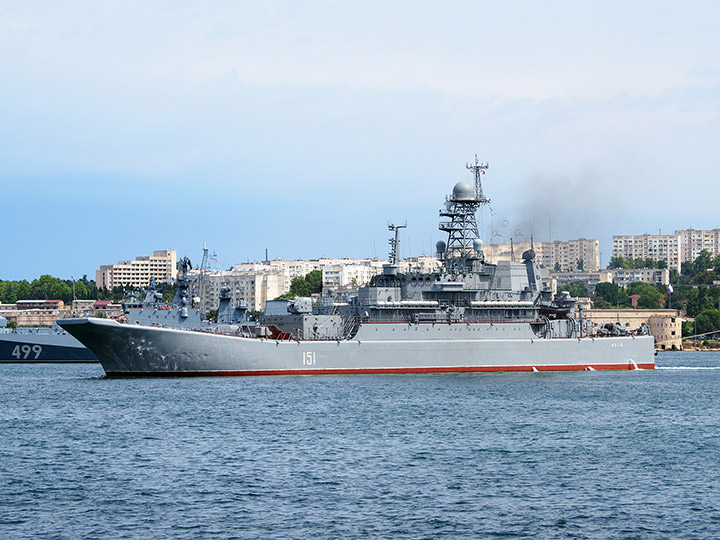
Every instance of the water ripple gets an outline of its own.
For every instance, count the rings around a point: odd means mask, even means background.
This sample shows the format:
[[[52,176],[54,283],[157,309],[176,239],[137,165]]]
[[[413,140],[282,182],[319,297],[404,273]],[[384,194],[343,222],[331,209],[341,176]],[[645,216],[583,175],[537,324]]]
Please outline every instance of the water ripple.
[[[40,538],[317,539],[353,538],[450,539],[464,538],[701,539],[720,536],[720,373],[719,358],[709,352],[659,355],[657,371],[630,372],[466,375],[169,379],[106,379],[96,366],[0,366],[3,401],[0,418],[0,537],[20,540]]]

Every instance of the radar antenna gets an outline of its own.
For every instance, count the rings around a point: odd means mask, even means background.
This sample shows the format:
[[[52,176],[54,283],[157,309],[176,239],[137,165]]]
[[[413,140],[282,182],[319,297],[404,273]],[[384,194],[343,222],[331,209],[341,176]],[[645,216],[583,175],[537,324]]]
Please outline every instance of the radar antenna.
[[[401,225],[397,225],[390,223],[388,227],[390,231],[394,231],[395,236],[389,240],[389,242],[391,249],[389,256],[391,265],[397,265],[398,261],[399,230],[407,227],[407,221]]]
[[[466,168],[472,171],[474,177],[476,197],[477,202],[481,205],[491,202],[489,198],[484,197],[481,178],[489,167],[489,163],[480,163],[476,153],[474,164],[466,163]]]

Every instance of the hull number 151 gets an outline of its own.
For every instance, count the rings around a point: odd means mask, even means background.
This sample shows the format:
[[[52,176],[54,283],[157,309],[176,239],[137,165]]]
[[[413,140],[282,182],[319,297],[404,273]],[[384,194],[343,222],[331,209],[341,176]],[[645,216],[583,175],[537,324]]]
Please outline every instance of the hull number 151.
[[[302,358],[303,365],[315,365],[316,363],[316,359],[315,352],[313,351],[304,351],[303,354],[303,360]]]

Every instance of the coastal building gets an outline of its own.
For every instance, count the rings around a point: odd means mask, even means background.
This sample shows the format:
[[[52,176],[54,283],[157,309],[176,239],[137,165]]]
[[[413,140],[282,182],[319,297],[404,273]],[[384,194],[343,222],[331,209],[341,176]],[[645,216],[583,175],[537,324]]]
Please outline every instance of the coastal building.
[[[322,269],[322,274],[323,292],[331,290],[338,290],[342,288],[360,287],[368,283],[373,277],[379,273],[376,268],[368,265],[358,264],[349,264],[347,265],[328,265]]]
[[[284,274],[277,270],[259,269],[255,271],[217,271],[205,272],[201,281],[199,277],[199,271],[190,272],[191,277],[199,278],[193,293],[200,301],[199,308],[203,312],[218,308],[221,287],[229,287],[233,305],[244,305],[250,310],[263,310],[267,301],[274,299],[286,292]]]
[[[598,271],[600,266],[599,253],[599,241],[580,238],[576,240],[544,242],[534,242],[532,247],[535,251],[537,260],[541,261],[542,265],[551,270],[559,269],[560,272],[591,272]],[[484,246],[485,259],[493,263],[501,260],[521,260],[522,253],[531,247],[531,242],[521,242],[517,243],[504,243]]]
[[[147,287],[152,276],[158,282],[163,282],[175,279],[177,275],[177,254],[175,250],[160,250],[153,252],[153,256],[140,256],[133,260],[121,261],[113,265],[101,265],[100,269],[96,271],[96,283],[98,288],[108,290],[118,286],[128,286],[138,288]]]
[[[96,317],[117,318],[122,315],[122,306],[118,304],[113,304],[109,301],[95,300],[74,300],[71,307],[66,305],[62,300],[20,300],[13,304],[0,304],[0,315],[9,321],[14,321],[19,327],[52,326],[58,318],[83,317],[89,316]]]
[[[681,241],[681,262],[690,262],[695,260],[704,249],[714,256],[720,255],[720,229],[716,229],[709,230],[698,230],[692,229],[676,230],[675,234]]]
[[[670,269],[674,269],[680,272],[680,266],[683,261],[683,237],[678,235],[656,235],[644,234],[642,235],[617,235],[613,236],[613,241],[612,256],[614,257],[651,259],[657,261],[665,261]]]
[[[331,290],[348,292],[368,284],[373,277],[382,273],[383,265],[388,264],[388,260],[372,259],[342,259],[334,264],[323,267],[323,294]],[[430,273],[438,270],[441,264],[440,259],[432,256],[419,256],[398,261],[398,268],[400,273]]]
[[[372,266],[371,259],[362,259],[360,260],[348,258],[339,259],[325,258],[320,258],[316,259],[303,259],[287,261],[282,259],[276,259],[268,261],[236,264],[234,267],[235,272],[245,273],[282,272],[284,283],[283,287],[285,292],[289,291],[293,279],[306,276],[309,273],[316,270],[323,271],[324,268],[332,266],[343,266],[365,265]],[[381,268],[381,264],[377,267]]]
[[[610,283],[614,280],[611,270],[600,270],[591,272],[578,271],[572,272],[552,272],[549,277],[548,283],[555,294],[558,288],[571,283],[581,282],[587,285],[592,289],[600,283]]]
[[[668,267],[680,271],[682,262],[693,262],[704,249],[714,256],[720,255],[720,229],[704,230],[691,229],[676,230],[673,235],[651,235],[647,234],[639,235],[629,235],[613,236],[613,257],[621,256],[625,258],[648,258],[659,261],[663,260],[668,263]]]
[[[69,317],[71,313],[71,309],[65,305],[62,300],[20,300],[16,303],[12,304],[0,304],[0,315],[9,321],[13,322],[18,326],[52,326],[55,321],[59,318]]]
[[[669,269],[649,269],[645,268],[637,269],[625,269],[620,268],[616,269],[610,269],[606,271],[610,273],[612,283],[625,287],[629,284],[635,282],[642,282],[646,283],[668,285],[670,282],[670,273]]]

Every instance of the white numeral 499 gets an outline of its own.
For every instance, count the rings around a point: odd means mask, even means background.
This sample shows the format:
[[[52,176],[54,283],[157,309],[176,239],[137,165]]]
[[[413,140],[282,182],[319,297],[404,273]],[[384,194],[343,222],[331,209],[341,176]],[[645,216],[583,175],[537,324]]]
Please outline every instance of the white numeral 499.
[[[38,359],[42,351],[42,347],[39,345],[35,345],[31,346],[26,344],[24,345],[16,345],[11,354],[14,357],[19,360],[22,359],[28,359],[33,352],[34,354],[34,359]]]

